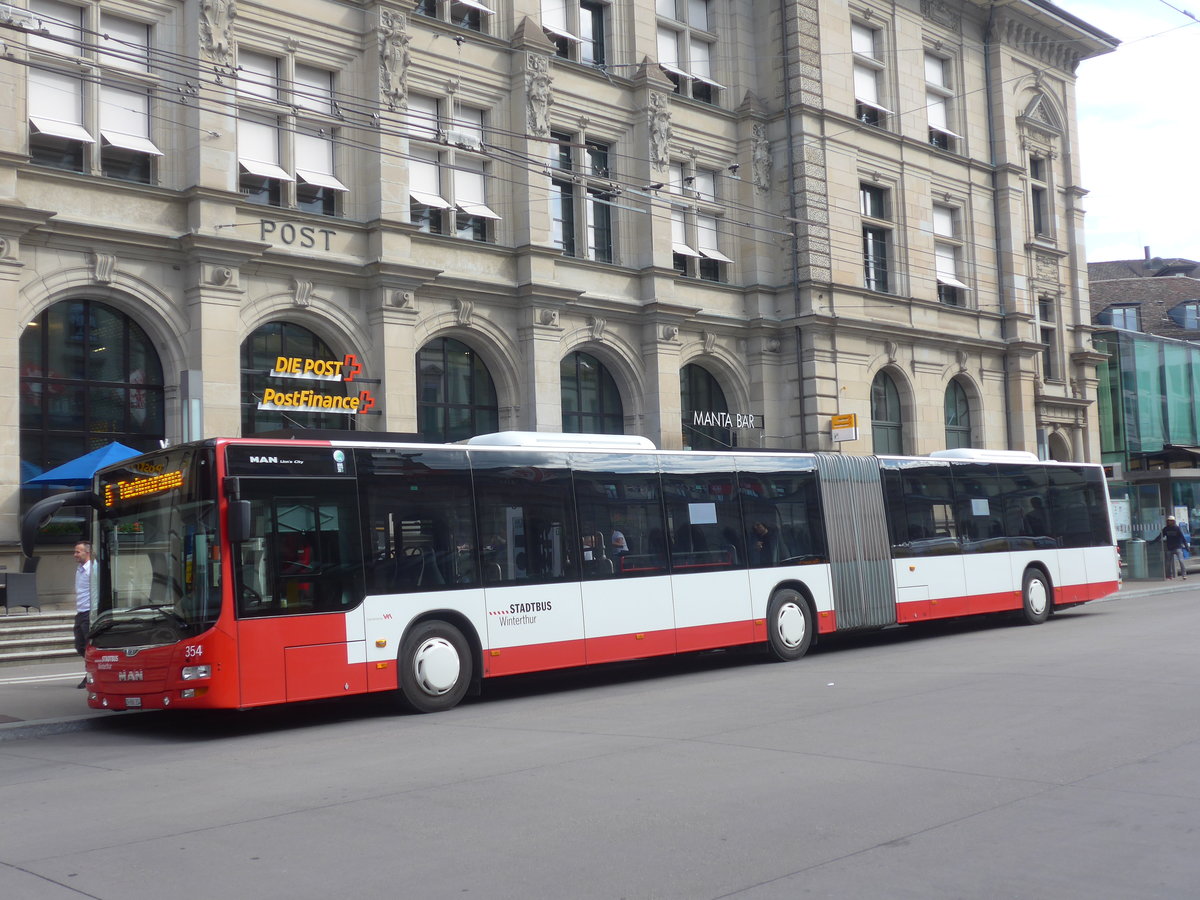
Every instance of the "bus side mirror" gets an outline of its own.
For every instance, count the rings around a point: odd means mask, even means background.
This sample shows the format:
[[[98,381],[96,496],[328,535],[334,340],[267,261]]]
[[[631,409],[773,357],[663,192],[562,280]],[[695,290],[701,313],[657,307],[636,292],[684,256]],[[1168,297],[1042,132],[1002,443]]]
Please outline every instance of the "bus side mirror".
[[[228,535],[230,543],[241,543],[247,541],[251,536],[252,518],[250,501],[244,500],[229,501],[227,516]]]

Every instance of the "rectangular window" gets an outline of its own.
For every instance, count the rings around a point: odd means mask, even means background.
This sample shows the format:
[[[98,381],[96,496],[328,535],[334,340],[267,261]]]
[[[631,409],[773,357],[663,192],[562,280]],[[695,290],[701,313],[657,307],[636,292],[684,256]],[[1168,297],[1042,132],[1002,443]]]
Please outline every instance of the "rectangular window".
[[[701,254],[692,247],[688,240],[686,219],[684,210],[672,210],[671,214],[672,226],[672,237],[673,267],[679,274],[687,276],[692,274],[693,260],[701,260]]]
[[[1140,309],[1137,305],[1113,306],[1108,312],[1111,325],[1116,328],[1134,331],[1140,331]]]
[[[864,286],[871,290],[885,292],[889,290],[888,266],[890,230],[876,227],[863,226]]]
[[[238,157],[240,172],[239,189],[248,202],[264,205],[279,206],[283,205],[283,185],[291,183],[294,179],[280,164],[278,122],[239,118],[237,127],[238,143]]]
[[[883,104],[884,84],[886,72],[880,47],[882,37],[879,30],[854,22],[851,29],[853,60],[852,71],[856,105],[855,116],[861,122],[875,127],[886,128],[891,111]]]
[[[32,50],[85,61],[91,67],[87,77],[81,77],[77,66],[68,72],[33,67],[27,76],[31,160],[36,164],[78,172],[90,172],[141,183],[152,182],[155,159],[163,154],[152,141],[152,97],[146,79],[137,77],[149,71],[150,26],[96,10],[51,0],[31,0],[29,7],[39,30],[27,39]],[[100,29],[99,34],[87,28],[88,23]]]
[[[28,8],[35,21],[35,29],[27,35],[29,48],[67,56],[83,56],[82,41],[83,8],[56,0],[29,0]]]
[[[946,305],[964,306],[964,297],[967,287],[959,278],[959,249],[956,245],[937,242],[935,246],[936,275],[938,286],[938,300]]]
[[[930,144],[940,149],[955,150],[960,137],[951,128],[953,90],[951,86],[950,77],[951,65],[950,61],[930,53],[925,53],[926,100],[929,132],[928,137]]]
[[[479,32],[487,33],[489,22],[494,12],[491,7],[480,0],[418,0],[414,10],[417,14],[446,21],[456,26]]]
[[[480,539],[480,557],[484,584],[540,583],[578,580],[581,553],[575,550],[582,545],[577,533],[571,488],[571,474],[563,454],[516,454],[505,463],[481,458],[474,469],[475,490]]]
[[[428,233],[442,233],[444,224],[443,217],[444,211],[450,209],[451,205],[444,197],[441,184],[438,156],[436,151],[420,148],[410,150],[409,173],[410,212],[413,223],[422,231]]]
[[[590,140],[582,141],[567,133],[553,132],[551,136],[557,143],[550,148],[550,170],[556,174],[551,180],[551,201],[552,241],[565,255],[612,263],[614,259],[614,220],[609,166],[610,148],[608,144]]]
[[[1038,330],[1040,341],[1042,345],[1042,380],[1055,380],[1060,378],[1058,363],[1058,345],[1057,317],[1055,311],[1055,301],[1053,297],[1042,296],[1038,297]]]
[[[1048,166],[1045,157],[1030,157],[1029,167],[1031,215],[1034,234],[1040,237],[1051,237],[1053,232],[1052,213],[1050,202],[1050,191],[1048,181]]]
[[[457,235],[461,238],[482,242],[488,240],[489,223],[501,219],[488,205],[485,163],[481,160],[459,155],[456,161],[453,174],[455,203],[457,209],[456,222]]]
[[[701,257],[699,264],[699,274],[702,279],[717,282],[725,282],[723,267],[727,264],[732,263],[732,259],[719,250],[718,218],[711,216],[698,215],[696,219],[698,247]]]
[[[150,183],[152,178],[152,160],[163,155],[150,139],[150,95],[144,91],[132,91],[101,85],[100,92],[101,169],[105,176],[142,183]]]
[[[369,565],[366,585],[371,593],[402,593],[470,588],[480,581],[470,474],[465,451],[400,452],[384,450],[363,450],[356,452],[360,495],[367,531]]]
[[[582,571],[584,580],[664,574],[667,567],[665,540],[666,526],[656,460],[652,457],[631,456],[597,465],[619,466],[623,471],[587,471],[588,462],[578,463],[573,477],[582,545]]]
[[[557,57],[595,66],[604,66],[607,61],[607,31],[606,20],[608,4],[593,0],[541,0],[542,28],[555,46]]]
[[[889,247],[892,237],[892,228],[864,222],[862,230],[864,263],[864,286],[871,290],[886,292],[890,290],[889,269]],[[890,215],[889,193],[887,189],[876,185],[860,183],[860,212],[863,218],[886,221]]]
[[[30,132],[30,155],[34,163],[75,172],[84,171],[87,148],[96,142],[83,123],[83,84],[79,78],[56,72],[31,69],[28,74],[28,100]]]
[[[410,219],[422,232],[449,234],[465,239],[483,242],[491,240],[495,222],[501,220],[489,201],[487,163],[477,154],[482,150],[485,131],[485,110],[471,107],[459,107],[449,116],[438,98],[410,95],[405,126],[410,139],[409,160]]]
[[[337,176],[339,116],[334,97],[334,72],[287,58],[282,59],[250,48],[239,48],[237,82],[239,111],[238,152],[241,175],[239,187],[248,201],[272,206],[293,207],[301,211],[323,215],[336,215],[348,188]]]
[[[734,484],[735,476],[726,461],[692,454],[679,467],[686,466],[687,472],[664,472],[661,477],[667,515],[667,539],[672,573],[677,575],[690,574],[699,575],[725,569],[743,568],[747,566],[746,538],[743,532],[740,506]],[[712,465],[709,471],[702,471],[707,462]]]
[[[343,479],[286,483],[278,479],[243,479],[242,497],[251,503],[254,540],[242,546],[241,558],[235,561],[239,586],[238,614],[241,618],[296,615],[347,610],[361,603],[364,595],[363,565],[358,508],[350,483]]]
[[[872,185],[862,184],[860,188],[860,213],[864,216],[879,219],[888,219],[887,198],[888,191],[884,188]]]
[[[719,57],[715,42],[711,34],[711,13],[707,0],[661,0],[655,5],[659,20],[657,32],[658,62],[678,94],[708,103],[718,104],[724,86],[714,78],[713,61]]]

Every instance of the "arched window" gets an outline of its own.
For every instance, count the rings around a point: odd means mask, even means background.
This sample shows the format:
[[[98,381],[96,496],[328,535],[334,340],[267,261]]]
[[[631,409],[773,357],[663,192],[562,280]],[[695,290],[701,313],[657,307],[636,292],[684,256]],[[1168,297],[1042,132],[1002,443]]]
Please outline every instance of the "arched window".
[[[20,339],[20,427],[22,480],[115,441],[140,451],[156,448],[165,436],[162,362],[144,330],[130,317],[103,302],[85,299],[62,301],[42,312],[25,330]]]
[[[498,431],[498,405],[494,382],[486,366],[475,351],[460,341],[450,338],[439,338],[421,348],[417,358],[417,405],[418,429],[423,439],[430,442],[454,442],[478,435]]]
[[[624,417],[621,399],[614,380],[600,361],[586,352],[574,352],[563,359],[560,366],[562,430],[567,433],[624,434]]]
[[[957,381],[951,381],[946,390],[944,398],[944,412],[946,443],[946,449],[952,449],[970,447],[972,442],[970,411],[966,392]]]
[[[724,392],[715,377],[700,365],[689,364],[680,371],[681,402],[683,419],[683,443],[685,447],[696,450],[725,449],[736,446],[736,434],[733,429],[714,424],[701,424],[716,421],[729,412]]]
[[[242,416],[242,434],[246,435],[282,429],[321,429],[354,430],[355,416],[341,413],[270,410],[259,410],[258,405],[266,388],[289,391],[310,388],[326,394],[344,395],[349,392],[344,382],[316,381],[270,377],[269,373],[275,368],[279,357],[342,361],[343,355],[336,353],[316,334],[301,326],[285,322],[272,322],[260,326],[243,342],[241,350]],[[350,388],[357,390],[351,382]]]
[[[885,371],[880,371],[873,380],[871,391],[871,411],[873,442],[873,453],[878,454],[903,454],[903,430],[902,413],[898,391],[892,378]]]

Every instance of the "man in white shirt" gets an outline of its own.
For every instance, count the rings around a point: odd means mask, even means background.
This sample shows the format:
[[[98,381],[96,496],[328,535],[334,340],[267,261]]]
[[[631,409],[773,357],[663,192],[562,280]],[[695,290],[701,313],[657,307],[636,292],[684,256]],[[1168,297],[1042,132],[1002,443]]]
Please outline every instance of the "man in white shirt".
[[[74,623],[74,634],[75,650],[81,656],[85,655],[87,636],[90,623],[91,597],[91,582],[95,564],[92,558],[90,541],[80,541],[75,545],[73,557],[77,565],[75,580],[76,613]],[[82,688],[86,687],[86,676],[77,687]]]

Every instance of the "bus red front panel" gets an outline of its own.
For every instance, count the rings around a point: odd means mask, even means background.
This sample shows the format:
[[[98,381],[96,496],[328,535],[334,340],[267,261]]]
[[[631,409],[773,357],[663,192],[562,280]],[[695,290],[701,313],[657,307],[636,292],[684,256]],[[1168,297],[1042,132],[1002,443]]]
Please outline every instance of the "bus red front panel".
[[[113,710],[183,708],[235,708],[239,705],[238,674],[236,646],[232,637],[219,627],[200,636],[172,645],[145,648],[134,651],[89,646],[85,658],[85,665],[88,675],[88,705],[92,708]]]

